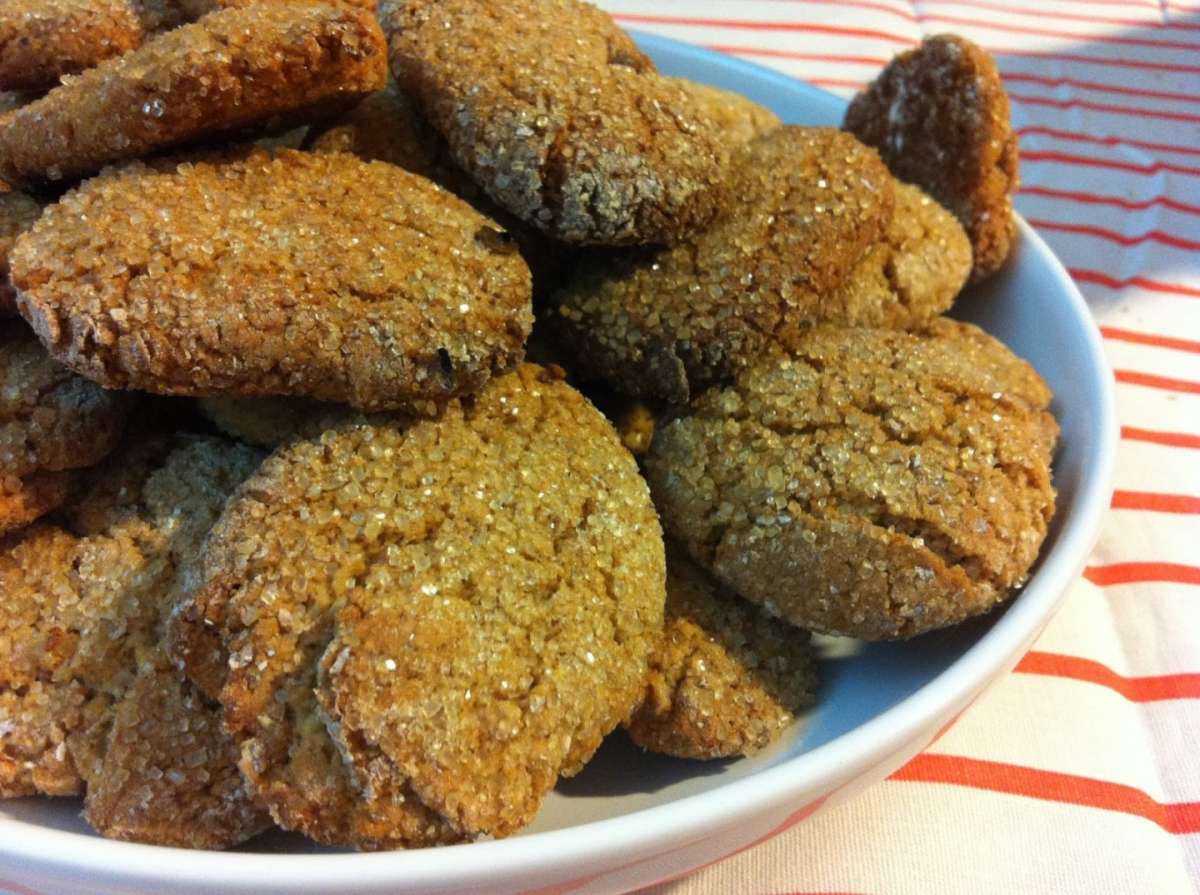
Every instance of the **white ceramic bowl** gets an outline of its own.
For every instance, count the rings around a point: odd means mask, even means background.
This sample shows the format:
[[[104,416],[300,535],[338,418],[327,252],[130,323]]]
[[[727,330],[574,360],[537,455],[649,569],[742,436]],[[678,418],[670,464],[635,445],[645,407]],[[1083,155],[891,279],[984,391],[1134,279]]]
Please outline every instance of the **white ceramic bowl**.
[[[775,747],[747,761],[703,764],[641,755],[618,733],[580,776],[559,786],[529,831],[506,840],[419,851],[364,854],[324,852],[283,834],[266,837],[235,853],[192,852],[102,840],[87,831],[74,800],[31,799],[0,803],[0,892],[84,895],[146,893],[213,893],[254,895],[289,892],[352,895],[491,892],[549,893],[625,891],[677,876],[777,834],[825,805],[885,776],[923,748],[993,680],[1013,666],[1048,620],[1086,560],[1108,502],[1116,436],[1110,376],[1090,314],[1071,280],[1043,242],[1022,222],[1019,248],[1002,275],[962,297],[955,314],[974,320],[1032,362],[1053,388],[1063,437],[1054,472],[1060,504],[1038,568],[1016,601],[993,616],[910,642],[864,646],[848,641],[828,642],[820,704]],[[817,89],[757,66],[655,37],[642,36],[639,41],[665,72],[735,90],[774,109],[786,122],[835,125],[841,120],[843,101]]]

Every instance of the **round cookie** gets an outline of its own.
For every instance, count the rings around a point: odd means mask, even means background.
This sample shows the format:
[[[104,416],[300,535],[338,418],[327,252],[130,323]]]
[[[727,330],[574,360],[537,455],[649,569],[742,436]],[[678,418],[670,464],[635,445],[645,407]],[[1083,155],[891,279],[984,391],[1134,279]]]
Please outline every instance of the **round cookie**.
[[[668,78],[688,93],[716,128],[717,133],[724,144],[732,148],[748,142],[781,126],[781,121],[774,112],[740,94],[713,86],[696,82],[683,78]]]
[[[875,153],[842,131],[785,126],[740,147],[731,164],[730,199],[713,224],[690,241],[661,250],[583,259],[572,280],[558,296],[556,326],[569,354],[587,376],[604,380],[626,393],[684,403],[692,392],[728,375],[772,344],[792,341],[815,322],[853,323],[849,310],[829,301],[868,249],[883,237],[893,214],[894,181]]]
[[[664,563],[660,529],[636,465],[601,415],[549,370],[527,364],[493,382],[473,400],[449,405],[437,422],[350,424],[280,448],[245,486],[212,534],[194,593],[173,619],[172,650],[198,684],[221,697],[228,727],[242,743],[242,771],[279,823],[323,842],[375,849],[510,833],[529,821],[560,775],[575,773],[641,697],[648,653],[662,625]]]
[[[897,56],[872,83],[853,99],[846,112],[844,127],[877,150],[896,177],[921,187],[956,216],[966,229],[974,251],[973,282],[994,274],[1007,257],[1017,236],[1011,200],[1019,182],[1018,141],[1010,122],[1009,100],[994,62],[986,51],[958,35],[946,34],[926,38],[919,47]]]
[[[249,444],[272,449],[295,438],[316,436],[324,430],[346,422],[355,417],[354,411],[344,405],[314,401],[310,399],[270,396],[255,398],[234,398],[218,397],[200,398],[198,402],[201,413],[224,433]]]
[[[651,656],[645,699],[624,725],[632,740],[644,749],[683,758],[710,759],[753,754],[775,741],[801,710],[814,704],[817,681],[814,656],[809,633],[773,617],[716,582],[677,549],[668,548],[667,589],[664,635]]]
[[[139,14],[139,4],[131,0],[6,0],[0,6],[0,90],[25,90],[53,87],[63,75],[72,75],[140,45],[145,36],[145,24]]]
[[[688,415],[660,425],[644,466],[665,528],[695,559],[740,593],[800,627],[872,640],[909,637],[992,609],[1022,583],[1036,558],[1055,506],[1050,464],[1058,427],[1048,410],[1050,391],[1031,367],[976,327],[942,319],[920,334],[885,330],[816,328],[785,355],[768,355],[741,371],[729,386],[710,390],[696,400]]]
[[[0,129],[0,179],[13,183],[46,178],[56,180],[91,173],[112,162],[142,156],[181,143],[318,105],[329,107],[349,103],[385,86],[387,70],[384,38],[371,11],[337,3],[305,2],[257,2],[241,8],[226,9],[156,37],[137,50],[98,65],[11,114]]]
[[[0,532],[20,527],[61,504],[67,497],[71,482],[70,470],[93,465],[101,460],[115,447],[123,429],[131,402],[130,396],[110,392],[78,376],[52,360],[32,333],[19,322],[0,323]]]
[[[282,150],[274,154],[258,152],[223,163],[180,164],[176,170],[161,171],[137,165],[92,179],[48,209],[12,252],[12,275],[22,312],[57,359],[103,385],[167,394],[248,396],[282,394],[345,402],[363,409],[402,408],[431,413],[452,397],[476,391],[493,375],[519,362],[532,321],[529,271],[509,239],[489,220],[441,188],[393,166],[341,154],[321,155]],[[145,225],[169,219],[170,228]]]
[[[413,94],[431,123],[447,140],[454,158],[494,200],[521,219],[557,239],[570,243],[611,245],[673,242],[711,221],[720,200],[726,154],[717,128],[685,88],[655,72],[653,64],[607,14],[580,0],[515,0],[503,4],[482,0],[384,0],[379,12],[388,36],[392,72],[401,88]]]
[[[42,212],[42,204],[32,197],[22,192],[0,192],[0,318],[15,316],[17,312],[15,301],[15,293],[9,281],[9,254],[18,236],[32,226]]]
[[[87,791],[84,817],[106,836],[190,847],[227,847],[258,833],[268,823],[247,798],[236,768],[233,744],[220,729],[220,716],[181,675],[159,646],[161,621],[173,601],[179,580],[234,486],[257,466],[261,454],[221,439],[180,437],[137,442],[88,475],[89,482],[67,508],[68,528],[39,524],[0,540],[0,641],[6,645],[6,661],[0,664],[0,714],[6,729],[0,756],[0,796],[36,794],[65,795]]]

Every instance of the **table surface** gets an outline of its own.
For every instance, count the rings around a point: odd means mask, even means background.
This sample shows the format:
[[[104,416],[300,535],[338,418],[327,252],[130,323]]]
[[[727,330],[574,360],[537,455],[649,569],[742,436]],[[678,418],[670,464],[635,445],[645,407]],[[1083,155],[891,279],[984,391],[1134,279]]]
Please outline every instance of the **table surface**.
[[[1200,253],[1200,0],[933,0],[909,3],[904,0],[600,0],[622,25],[730,52],[849,97],[893,56],[929,34],[955,30],[994,52],[1009,92],[1021,146],[1022,184],[1016,205],[1070,269],[1099,323],[1116,380],[1121,436],[1113,506],[1087,569],[1034,649],[923,755],[852,802],[828,809],[773,841],[679,881],[651,889],[655,893],[1000,893],[1029,892],[1179,895],[1200,891]]]

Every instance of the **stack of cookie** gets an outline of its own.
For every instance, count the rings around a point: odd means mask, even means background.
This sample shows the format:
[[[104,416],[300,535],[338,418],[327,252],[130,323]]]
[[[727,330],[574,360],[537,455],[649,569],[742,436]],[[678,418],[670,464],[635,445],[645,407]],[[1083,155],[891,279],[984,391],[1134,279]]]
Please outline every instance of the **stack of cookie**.
[[[0,796],[85,794],[84,817],[105,836],[196,847],[231,847],[273,825],[352,848],[416,847],[511,834],[529,822],[559,778],[577,773],[618,725],[644,748],[695,759],[747,754],[772,743],[817,694],[809,630],[874,639],[909,637],[987,611],[1010,596],[1033,564],[1054,506],[1049,464],[1057,433],[1046,387],[1030,367],[980,330],[941,317],[967,281],[994,273],[1009,248],[1015,165],[1004,97],[988,59],[960,39],[936,39],[896,62],[854,106],[846,131],[788,126],[748,99],[664,76],[606,15],[579,0],[383,0],[24,0],[0,8],[0,91],[0,172],[0,758]]]

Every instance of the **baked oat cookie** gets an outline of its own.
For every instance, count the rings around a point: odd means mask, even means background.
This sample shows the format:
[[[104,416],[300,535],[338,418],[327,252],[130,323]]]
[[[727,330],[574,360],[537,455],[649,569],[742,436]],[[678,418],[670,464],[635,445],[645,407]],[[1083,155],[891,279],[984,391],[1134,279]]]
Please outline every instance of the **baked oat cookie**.
[[[686,88],[656,73],[653,64],[607,14],[580,0],[517,0],[503,4],[480,0],[382,0],[379,12],[388,36],[392,72],[401,88],[411,92],[434,127],[446,138],[455,159],[493,199],[521,219],[564,242],[605,245],[674,242],[708,223],[718,208],[726,154],[716,127]]]
[[[227,725],[242,744],[242,772],[279,823],[325,843],[380,849],[508,834],[528,822],[560,775],[574,774],[640,698],[649,648],[661,629],[664,567],[660,529],[636,466],[601,415],[549,370],[525,364],[493,382],[473,400],[448,405],[440,421],[352,424],[283,447],[248,481],[212,534],[194,592],[172,621],[172,650],[198,684],[221,697]]]
[[[692,393],[758,357],[770,343],[789,344],[816,322],[855,323],[850,313],[861,309],[840,307],[830,300],[869,248],[884,236],[894,211],[894,181],[875,153],[841,130],[788,126],[773,131],[738,149],[731,166],[730,200],[713,224],[690,241],[665,249],[585,258],[558,298],[557,331],[581,373],[629,393],[683,404]]]
[[[986,51],[958,35],[945,34],[926,38],[920,46],[896,57],[871,84],[855,97],[846,112],[845,127],[864,142],[876,148],[897,178],[918,185],[955,214],[967,231],[974,251],[973,282],[994,274],[1007,257],[1017,236],[1011,198],[1019,184],[1018,141],[1010,122],[1009,101],[995,63]]]
[[[31,332],[20,322],[1,322],[0,327],[0,533],[22,526],[60,505],[68,496],[72,479],[70,470],[91,466],[105,457],[118,443],[131,403],[131,397],[110,392],[80,377],[53,361]]]
[[[922,326],[949,309],[967,281],[972,267],[971,245],[962,227],[952,215],[917,187],[897,181],[895,185],[895,210],[883,238],[869,249],[828,303],[844,321],[853,321],[855,325],[907,329]]]
[[[306,141],[307,148],[315,153],[347,152],[364,159],[389,162],[431,180],[450,191],[496,222],[513,237],[532,274],[534,299],[547,294],[560,283],[569,252],[565,246],[554,244],[539,232],[493,202],[483,191],[455,162],[445,141],[424,118],[411,98],[390,82],[387,88],[369,96],[352,109],[325,126],[314,127]]]
[[[781,126],[782,122],[774,112],[740,94],[710,85],[696,82],[683,78],[668,78],[689,93],[716,128],[717,134],[727,147],[736,147]]]
[[[12,274],[23,313],[57,359],[103,385],[169,394],[246,396],[284,394],[346,402],[363,409],[406,408],[432,414],[445,400],[477,390],[492,376],[519,362],[532,321],[529,270],[498,226],[434,184],[391,165],[365,162],[344,154],[321,155],[285,150],[272,154],[257,152],[222,163],[183,164],[168,172],[136,165],[92,179],[48,209],[12,252]],[[171,220],[170,229],[145,225],[150,220]]]
[[[42,179],[55,180],[93,173],[108,163],[139,157],[182,143],[315,106],[324,108],[348,104],[384,86],[387,72],[385,45],[378,23],[369,11],[335,3],[307,2],[263,2],[220,11],[152,39],[139,49],[96,66],[7,117],[0,127],[0,179],[13,183]]]
[[[225,434],[252,445],[272,449],[297,437],[312,437],[329,428],[346,423],[357,416],[353,410],[345,405],[300,398],[268,396],[255,398],[236,398],[218,397],[200,398],[198,402],[200,412]]]
[[[43,205],[33,197],[21,192],[12,191],[8,192],[0,191],[0,319],[17,315],[15,293],[9,281],[9,254],[17,237],[31,226],[41,214]]]
[[[644,466],[665,528],[695,559],[735,590],[798,626],[871,640],[909,637],[992,609],[1022,583],[1036,558],[1055,506],[1050,467],[1058,427],[1048,410],[1050,391],[1030,366],[970,324],[941,320],[920,334],[886,330],[816,328],[793,346],[790,355],[769,355],[741,371],[730,386],[710,390],[695,401],[689,415],[660,426]]]
[[[234,486],[254,469],[262,455],[222,439],[181,437],[135,442],[89,476],[88,484],[66,509],[67,527],[37,524],[0,542],[0,645],[6,658],[0,665],[0,796],[88,793],[83,814],[103,835],[149,842],[196,847],[231,846],[263,829],[267,820],[249,803],[236,768],[233,746],[220,729],[219,716],[181,676],[159,646],[161,622],[174,597],[179,578]]]
[[[23,90],[47,88],[55,85],[63,75],[71,75],[139,46],[147,33],[135,0],[6,0],[0,6],[0,90]]]
[[[624,726],[634,742],[645,749],[682,758],[710,759],[752,754],[775,741],[800,711],[814,703],[817,682],[814,656],[809,633],[773,617],[716,582],[676,548],[668,547],[667,592],[664,635],[652,655],[644,700]]]

